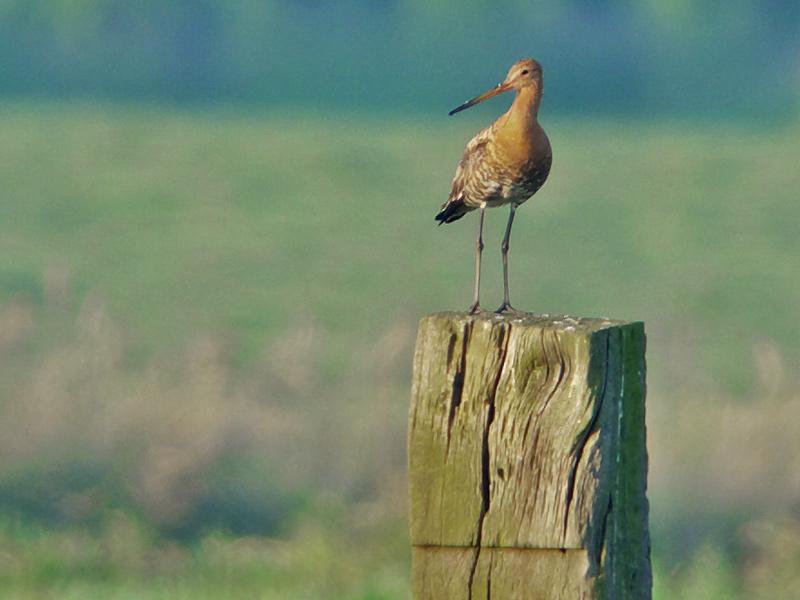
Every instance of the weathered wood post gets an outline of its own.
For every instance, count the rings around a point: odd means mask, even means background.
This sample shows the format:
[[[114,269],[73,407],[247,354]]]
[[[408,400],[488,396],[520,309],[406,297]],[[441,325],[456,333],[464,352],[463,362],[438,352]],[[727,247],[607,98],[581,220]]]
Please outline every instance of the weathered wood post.
[[[421,320],[417,341],[409,429],[409,458],[413,596],[415,600],[646,599],[651,598],[644,407],[645,385],[645,340],[643,324],[595,319],[527,315],[520,317],[439,312]]]

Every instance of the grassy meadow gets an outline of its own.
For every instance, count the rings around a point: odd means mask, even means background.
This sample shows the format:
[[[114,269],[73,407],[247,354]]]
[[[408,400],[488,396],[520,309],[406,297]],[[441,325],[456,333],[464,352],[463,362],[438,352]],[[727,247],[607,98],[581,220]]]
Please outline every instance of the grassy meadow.
[[[433,221],[465,142],[492,113],[478,109],[464,119],[413,119],[107,106],[0,104],[0,532],[0,598],[318,598],[366,600],[408,598],[405,478],[405,424],[416,321],[428,311],[466,308],[471,298],[474,218],[437,229]],[[783,598],[800,584],[799,420],[800,282],[798,124],[769,128],[676,122],[548,121],[555,159],[550,181],[517,215],[510,253],[512,302],[523,310],[645,320],[648,333],[648,431],[651,462],[649,489],[657,599]],[[489,211],[482,303],[491,308],[501,301],[499,244],[507,213]]]

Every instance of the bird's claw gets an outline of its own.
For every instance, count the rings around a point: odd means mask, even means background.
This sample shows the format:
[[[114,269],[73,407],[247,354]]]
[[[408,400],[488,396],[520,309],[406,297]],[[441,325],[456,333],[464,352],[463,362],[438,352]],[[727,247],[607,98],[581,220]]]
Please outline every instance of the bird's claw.
[[[483,310],[479,303],[475,302],[470,306],[468,310],[468,314],[472,315],[476,315],[481,313]]]
[[[497,314],[506,314],[517,315],[522,314],[522,312],[514,308],[508,303],[504,302],[495,312]]]

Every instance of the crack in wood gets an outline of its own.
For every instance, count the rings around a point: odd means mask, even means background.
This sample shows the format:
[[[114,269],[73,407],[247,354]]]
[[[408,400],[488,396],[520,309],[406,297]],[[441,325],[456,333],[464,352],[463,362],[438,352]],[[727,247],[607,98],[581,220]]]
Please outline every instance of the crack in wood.
[[[537,410],[537,417],[541,417],[542,414],[546,409],[552,399],[560,388],[566,376],[567,366],[562,352],[561,351],[557,332],[553,331],[553,344],[558,365],[558,372],[555,383],[546,397]],[[549,365],[551,361],[547,352],[546,334],[546,330],[543,330],[541,336],[543,353],[546,358],[546,370],[545,385],[550,379],[550,370]]]
[[[455,345],[457,341],[457,334],[453,332],[450,336],[448,344],[446,363],[447,367],[449,367],[452,361]]]
[[[572,450],[573,460],[568,478],[567,494],[565,505],[564,522],[562,538],[565,544],[571,507],[574,497],[577,472],[588,440],[596,429],[606,393],[610,373],[610,336],[606,331],[605,338],[605,352],[603,364],[603,381],[600,393],[597,399],[591,420],[579,435]]]
[[[460,361],[453,379],[451,398],[448,415],[447,436],[446,451],[449,453],[452,429],[456,414],[462,400],[464,383],[466,368],[467,348],[471,332],[472,325],[466,322],[462,334],[462,345]],[[453,333],[449,343],[447,364],[450,364],[457,336]]]
[[[468,600],[472,600],[474,578],[480,556],[484,521],[490,507],[491,481],[489,444],[489,435],[491,426],[494,420],[496,395],[505,366],[511,334],[511,324],[500,327],[500,335],[498,339],[499,357],[499,366],[492,388],[487,396],[487,416],[486,425],[483,433],[481,465],[482,472],[481,485],[481,496],[482,504],[476,528],[476,548],[468,579]]]
[[[533,489],[533,493],[528,495],[525,502],[524,513],[522,514],[528,514],[529,508],[529,503],[533,503],[535,507],[539,497],[539,493],[542,488],[541,483],[542,473],[542,469],[533,469],[534,473]],[[531,446],[531,459],[530,464],[532,468],[536,462],[536,457],[539,450],[540,430],[536,429]]]
[[[559,368],[559,375],[553,393],[557,390],[568,377],[571,369],[571,365],[568,357],[562,350],[558,332],[554,330],[553,333],[553,341],[558,358]]]
[[[531,424],[532,424],[532,419],[533,415],[529,414],[527,417],[522,437],[523,440],[527,440]]]

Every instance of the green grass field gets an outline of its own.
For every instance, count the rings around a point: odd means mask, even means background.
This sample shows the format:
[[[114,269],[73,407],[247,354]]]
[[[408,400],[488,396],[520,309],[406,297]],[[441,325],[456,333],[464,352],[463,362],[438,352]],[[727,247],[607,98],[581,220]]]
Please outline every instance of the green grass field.
[[[17,293],[42,303],[42,274],[50,267],[69,269],[75,289],[103,295],[136,344],[153,351],[201,332],[232,332],[241,338],[242,359],[250,359],[269,338],[311,315],[345,348],[355,339],[374,335],[385,323],[411,319],[426,311],[467,306],[470,294],[474,224],[469,220],[437,230],[431,217],[449,190],[449,181],[464,143],[479,123],[455,119],[427,122],[332,120],[112,109],[4,106],[2,110],[0,178],[7,198],[0,206],[0,290],[5,301]],[[796,235],[798,172],[795,168],[797,127],[764,133],[678,124],[546,122],[553,140],[555,161],[550,183],[520,213],[512,247],[512,291],[518,305],[535,311],[601,315],[647,320],[652,337],[651,373],[660,383],[675,379],[658,338],[691,337],[692,381],[741,392],[752,382],[748,343],[767,337],[776,341],[792,361],[800,357],[800,324],[789,317],[800,299],[800,283],[794,275],[800,243]],[[499,237],[507,215],[500,210],[490,212],[485,303],[498,304]]]
[[[0,598],[406,598],[404,443],[410,360],[416,320],[427,311],[465,308],[470,302],[474,218],[438,229],[433,221],[466,140],[482,124],[474,118],[425,121],[112,107],[0,105],[0,412],[0,513],[9,516],[0,541]],[[800,360],[800,257],[797,151],[799,125],[763,130],[683,123],[551,121],[544,117],[556,157],[550,181],[517,215],[511,249],[512,301],[523,310],[645,320],[648,334],[652,522],[659,598],[733,598],[747,584],[748,597],[778,597],[743,575],[739,561],[751,527],[796,526],[791,467],[800,450],[790,425],[800,414],[797,375],[788,367]],[[489,212],[483,302],[490,307],[501,302],[499,244],[506,212]]]

